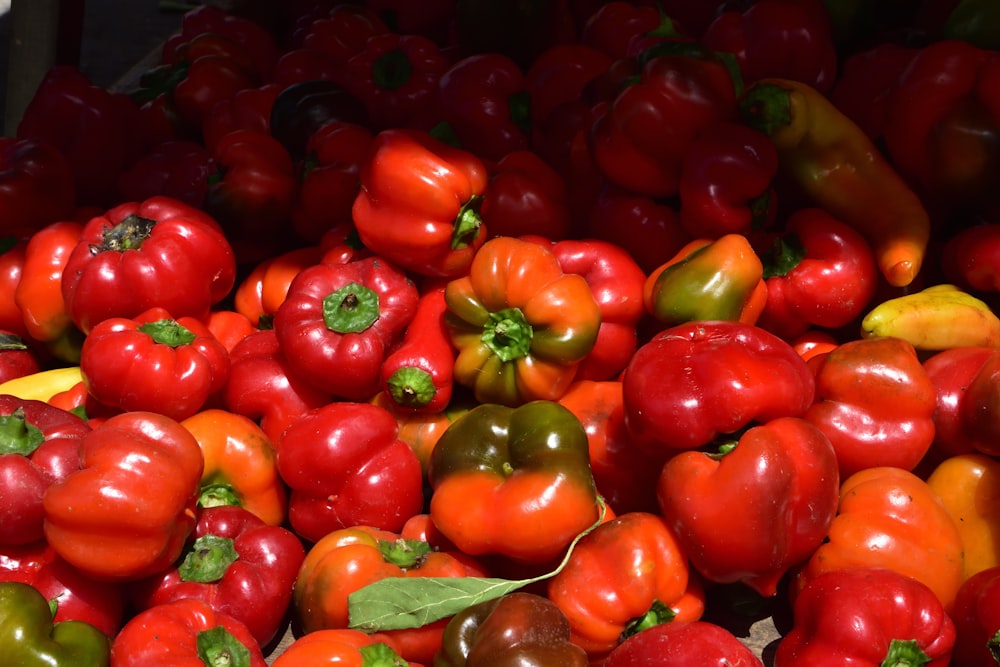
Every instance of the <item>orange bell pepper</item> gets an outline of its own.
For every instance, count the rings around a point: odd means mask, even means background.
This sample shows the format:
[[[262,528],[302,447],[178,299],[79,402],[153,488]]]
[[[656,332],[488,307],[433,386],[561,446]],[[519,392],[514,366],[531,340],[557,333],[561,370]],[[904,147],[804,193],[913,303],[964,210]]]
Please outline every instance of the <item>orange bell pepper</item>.
[[[197,440],[204,456],[204,468],[201,480],[201,492],[198,502],[199,506],[235,505],[243,507],[270,525],[282,525],[287,513],[287,491],[277,471],[274,445],[262,429],[249,418],[226,410],[210,408],[199,412],[180,422]]]
[[[979,572],[1000,565],[1000,460],[976,452],[954,455],[940,462],[927,478],[927,485],[940,497],[962,536],[965,554],[964,563],[964,578],[967,579]]]

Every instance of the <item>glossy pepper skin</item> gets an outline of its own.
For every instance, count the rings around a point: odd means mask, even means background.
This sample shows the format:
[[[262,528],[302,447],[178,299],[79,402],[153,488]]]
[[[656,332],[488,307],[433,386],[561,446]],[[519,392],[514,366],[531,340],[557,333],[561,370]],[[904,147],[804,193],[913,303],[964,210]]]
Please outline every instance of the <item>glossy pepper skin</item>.
[[[723,321],[696,321],[663,330],[639,348],[626,368],[622,379],[626,424],[638,447],[664,459],[679,450],[694,449],[709,444],[719,435],[737,432],[753,422],[765,423],[779,417],[803,415],[812,403],[815,390],[813,373],[790,344],[755,326]]]
[[[880,466],[859,471],[841,482],[839,507],[826,539],[795,574],[790,588],[793,596],[815,578],[826,572],[861,566],[884,567],[915,578],[932,589],[948,613],[953,609],[955,597],[963,579],[963,547],[960,533],[940,499],[921,478],[911,472],[891,466]]]
[[[1000,455],[1000,449],[995,438],[994,414],[1000,395],[997,374],[1000,369],[1000,356],[995,348],[980,346],[962,346],[935,353],[924,361],[924,367],[934,386],[936,398],[936,409],[934,415],[934,449],[944,454],[956,454],[977,452],[992,456]]]
[[[454,371],[456,382],[472,389],[477,400],[513,406],[533,400],[556,400],[574,379],[578,365],[592,350],[596,342],[601,321],[601,311],[585,278],[578,274],[565,272],[553,251],[537,243],[510,237],[497,237],[487,241],[474,258],[468,275],[452,280],[446,285],[447,321],[453,343],[458,350]]]
[[[129,584],[129,598],[139,611],[184,598],[195,598],[208,603],[214,610],[231,616],[244,623],[259,645],[266,646],[281,629],[287,607],[291,600],[293,583],[306,553],[298,536],[282,526],[270,526],[246,510],[233,505],[199,509],[197,523],[177,564],[147,579]]]
[[[663,518],[654,513],[634,512],[620,515],[598,526],[578,542],[564,569],[547,581],[546,596],[560,608],[569,621],[572,641],[586,651],[592,660],[606,656],[626,638],[648,626],[660,623],[679,623],[698,620],[704,611],[704,596],[698,576],[691,573],[686,551]]]
[[[734,54],[742,72],[743,79],[749,83],[768,77],[782,77],[804,82],[825,93],[834,85],[838,71],[838,56],[830,21],[825,5],[821,0],[758,0],[744,9],[728,9],[720,12],[700,37],[700,43],[713,50]]]
[[[376,665],[388,667],[408,667],[410,663],[402,659],[389,644],[385,643],[379,636],[352,629],[341,628],[318,630],[297,638],[271,663],[272,667],[295,667],[305,664],[337,663],[349,667],[372,667]]]
[[[0,329],[0,386],[9,380],[35,374],[41,370],[38,359],[35,353],[21,337],[12,332]]]
[[[671,258],[652,271],[644,282],[643,297],[646,311],[661,324],[668,327],[695,321],[735,321],[752,325],[756,323],[767,300],[767,290],[763,275],[763,265],[746,236],[738,233],[729,233],[717,238],[698,238],[685,245]]]
[[[84,665],[99,667],[108,667],[111,641],[100,630],[86,622],[74,620],[54,622],[50,604],[36,588],[22,582],[0,582],[0,633],[5,649],[5,659],[16,665],[28,667]]]
[[[209,603],[197,598],[184,598],[142,610],[130,619],[114,639],[111,648],[111,665],[115,667],[137,667],[154,664],[172,664],[185,667],[197,667],[222,661],[233,667],[265,667],[266,663],[261,649],[245,625],[228,614],[214,610]]]
[[[836,513],[840,480],[835,453],[828,439],[816,428],[801,418],[783,417],[750,428],[739,436],[734,448],[719,455],[695,451],[680,452],[663,464],[657,488],[660,511],[694,565],[707,580],[723,583],[742,582],[764,597],[775,596],[779,579],[793,567],[805,561],[823,541]]]
[[[912,345],[898,337],[849,340],[828,353],[814,357],[809,363],[816,376],[816,399],[803,416],[827,436],[835,449],[840,473],[843,479],[862,469],[880,466],[893,466],[912,471],[928,451],[934,439],[936,398],[934,385]]]
[[[245,416],[217,408],[207,408],[185,419],[181,423],[197,440],[201,448],[204,460],[199,507],[236,506],[245,509],[268,525],[282,525],[287,515],[287,490],[277,471],[275,444],[257,423]]]
[[[420,462],[413,450],[399,438],[397,421],[387,410],[371,404],[335,401],[302,415],[286,428],[277,443],[277,470],[289,488],[289,521],[295,532],[311,542],[334,530],[355,525],[366,524],[387,530],[397,530],[423,507],[422,474]]]
[[[70,620],[83,621],[96,627],[108,637],[113,637],[120,629],[125,617],[126,602],[125,588],[116,583],[98,581],[84,574],[57,555],[54,549],[44,540],[21,545],[5,544],[0,547],[0,581],[15,581],[30,585],[41,593],[45,599],[58,601],[52,619],[56,622]]]
[[[423,131],[390,128],[378,133],[373,141],[371,157],[361,166],[360,190],[353,205],[352,216],[361,242],[374,253],[420,275],[451,278],[467,272],[474,256],[487,238],[487,231],[478,212],[488,180],[488,172],[483,161],[470,152],[450,146]]]
[[[963,576],[966,581],[979,572],[1000,566],[1000,462],[995,458],[974,452],[949,456],[935,466],[926,479],[928,485],[938,496],[953,519],[963,539]]]
[[[165,309],[154,307],[132,318],[110,317],[97,323],[86,337],[81,352],[81,373],[90,393],[100,402],[125,411],[137,410],[158,412],[176,420],[186,419],[202,409],[210,397],[223,388],[228,379],[230,364],[228,352],[200,320],[193,317],[174,318]]]
[[[633,192],[654,197],[667,197],[677,194],[684,155],[696,137],[719,122],[736,118],[737,83],[723,60],[704,48],[689,42],[666,42],[650,48],[640,59],[641,73],[639,81],[626,86],[598,117],[589,134],[589,145],[600,172],[610,181]]]
[[[730,631],[719,625],[705,621],[693,621],[685,622],[671,621],[648,628],[626,639],[608,655],[603,664],[607,667],[629,667],[639,664],[645,664],[654,667],[684,667],[695,664],[711,667],[762,667],[763,663],[751,650]]]
[[[524,563],[542,563],[558,555],[570,541],[598,518],[597,495],[590,467],[587,435],[579,421],[568,409],[553,401],[537,400],[515,408],[489,403],[477,405],[454,421],[439,438],[431,454],[428,476],[432,491],[428,513],[439,531],[462,551],[473,556],[499,554]]]
[[[968,578],[959,589],[952,614],[955,623],[957,635],[951,663],[956,667],[976,667],[989,664],[991,657],[994,662],[1000,661],[1000,588],[1000,567],[993,567],[982,571]]]
[[[324,392],[349,400],[369,400],[380,388],[380,365],[414,316],[419,300],[418,288],[403,270],[379,257],[368,257],[342,264],[320,263],[301,271],[291,283],[286,296],[274,316],[274,331],[291,371],[307,383]]]
[[[84,572],[98,579],[113,581],[136,580],[165,569],[176,559],[195,524],[195,511],[204,459],[197,441],[180,423],[157,413],[128,412],[113,416],[86,435],[79,445],[80,467],[46,490],[43,500],[45,511],[45,537],[60,556]]]
[[[941,268],[944,279],[963,289],[990,292],[1000,291],[1000,275],[997,270],[997,263],[995,259],[1000,251],[1000,224],[993,223],[972,226],[959,230],[945,240],[941,249]]]
[[[974,211],[997,200],[994,190],[1000,157],[995,143],[1000,129],[1000,100],[995,83],[1000,75],[1000,59],[996,51],[980,49],[964,41],[952,39],[935,41],[918,51],[895,83],[888,101],[888,120],[885,130],[885,143],[888,153],[900,172],[933,202]]]
[[[922,202],[900,174],[859,126],[838,110],[827,97],[809,85],[789,79],[765,78],[753,83],[739,99],[740,115],[746,123],[771,137],[779,154],[779,173],[802,189],[808,200],[861,232],[872,246],[881,273],[890,285],[902,288],[912,282],[922,266],[930,236],[930,218]]]
[[[496,661],[498,656],[528,665],[558,664],[570,667],[583,667],[588,664],[586,652],[570,640],[570,628],[565,616],[557,606],[545,597],[530,593],[517,591],[492,600],[473,605],[458,613],[450,620],[445,630],[441,649],[434,661],[435,667],[486,667]]]
[[[88,221],[84,226],[80,241],[70,254],[63,270],[62,291],[68,313],[76,326],[86,334],[101,320],[114,316],[131,317],[157,306],[164,308],[175,317],[203,316],[229,293],[235,283],[236,263],[232,247],[215,220],[202,211],[171,198],[158,196],[138,202],[123,203]]]
[[[794,625],[779,641],[774,663],[776,667],[790,667],[803,664],[832,667],[848,664],[869,667],[924,664],[934,667],[947,667],[956,638],[955,625],[932,590],[922,582],[888,568],[860,567],[828,572],[811,580],[796,598],[793,611]]]
[[[864,313],[875,297],[879,276],[873,252],[864,237],[855,229],[818,208],[801,208],[790,215],[768,249],[760,249],[767,289],[767,300],[756,324],[786,339],[791,339],[804,333],[811,327],[834,329],[847,325]]]
[[[47,225],[68,218],[72,215],[76,202],[74,177],[67,159],[57,147],[46,141],[2,137],[0,141],[0,201],[6,214],[2,230],[2,235],[10,235],[20,239],[27,239],[38,230]]]
[[[368,524],[333,530],[311,546],[296,576],[293,597],[294,610],[300,626],[308,633],[330,629],[344,629],[352,627],[350,619],[350,594],[378,580],[397,577],[402,578],[487,576],[487,570],[475,560],[454,549],[435,549],[427,541],[404,537],[398,532],[380,530]],[[375,634],[395,647],[405,660],[430,665],[440,645],[447,618],[420,627],[379,631]]]
[[[483,222],[489,230],[490,236],[510,236],[539,235],[554,241],[566,239],[572,232],[572,219],[566,184],[562,176],[536,151],[528,149],[516,149],[502,155],[491,170],[490,180],[484,192],[480,211]]]
[[[91,431],[90,425],[78,416],[39,400],[22,399],[9,394],[0,394],[0,520],[0,545],[23,545],[42,539],[44,518],[43,495],[49,486],[71,474],[79,465],[77,449],[83,436]]]

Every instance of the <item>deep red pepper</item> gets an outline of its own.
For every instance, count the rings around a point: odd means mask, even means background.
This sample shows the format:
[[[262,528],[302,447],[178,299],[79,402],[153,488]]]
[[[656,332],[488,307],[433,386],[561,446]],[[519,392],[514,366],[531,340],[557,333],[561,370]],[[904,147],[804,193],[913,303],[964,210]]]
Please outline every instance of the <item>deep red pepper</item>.
[[[418,34],[440,42],[448,39],[448,32],[457,4],[455,0],[433,0],[416,5],[408,0],[364,0],[363,5],[380,18],[386,26],[401,34]]]
[[[524,72],[524,86],[530,97],[530,118],[532,125],[531,145],[536,150],[544,139],[542,130],[553,111],[562,106],[583,103],[581,97],[587,84],[609,68],[613,59],[601,50],[578,42],[554,45],[538,55]]]
[[[9,331],[26,339],[29,335],[19,307],[16,302],[15,297],[16,290],[22,275],[28,238],[21,239],[12,235],[0,236],[0,329]]]
[[[159,195],[169,196],[193,207],[203,207],[209,187],[208,178],[215,170],[214,160],[208,149],[199,142],[193,140],[173,139],[155,144],[120,174],[117,182],[118,194],[122,201],[140,201]]]
[[[572,223],[570,206],[564,180],[556,170],[533,150],[521,149],[504,154],[495,165],[483,195],[479,213],[491,236],[520,236],[530,234],[545,237],[552,241],[562,240],[570,236]]]
[[[648,664],[660,667],[685,667],[696,664],[703,667],[763,667],[762,661],[731,631],[719,625],[705,621],[680,622],[672,621],[659,624],[630,636],[611,652],[604,661],[604,667],[631,667],[638,664]]]
[[[777,196],[773,182],[778,170],[778,156],[773,144],[767,136],[743,124],[732,122],[722,122],[696,138],[683,156],[678,190],[680,205],[679,214],[681,224],[692,237],[711,238],[734,232],[746,234],[766,226],[774,220],[777,212]]]
[[[941,270],[945,280],[961,288],[989,292],[1000,292],[1000,264],[997,260],[1000,256],[1000,223],[987,223],[964,228],[955,232],[946,239],[941,249]]]
[[[399,439],[397,422],[389,411],[372,404],[336,401],[302,415],[283,432],[276,444],[278,472],[291,489],[289,497],[289,523],[299,536],[314,542],[335,529],[365,525],[397,532],[409,518],[420,512],[423,505],[423,476],[419,459],[409,445]]]
[[[118,583],[99,581],[81,572],[59,556],[44,539],[26,544],[0,543],[0,581],[17,581],[31,585],[43,594],[47,600],[57,600],[54,621],[79,620],[92,624],[109,637],[114,637],[121,628],[125,617],[126,602],[124,588]]]
[[[338,3],[321,17],[309,22],[301,40],[302,48],[320,53],[335,62],[344,64],[352,57],[363,50],[368,40],[377,35],[387,33],[390,29],[373,9],[362,4],[352,3]]]
[[[39,372],[42,368],[36,355],[25,341],[15,333],[0,329],[0,385],[10,380]]]
[[[276,636],[286,618],[286,612],[291,600],[294,581],[305,556],[305,550],[299,538],[287,528],[269,525],[245,508],[231,505],[199,509],[197,523],[177,564],[147,579],[129,584],[129,597],[137,611],[185,598],[196,598],[209,604],[215,611],[227,614],[244,623],[259,645],[265,646]]]
[[[34,232],[50,223],[69,218],[74,211],[76,199],[75,188],[75,177],[67,157],[54,145],[41,140],[0,137],[0,210],[4,211],[3,219],[0,223],[0,236],[13,236],[20,239],[26,239]]]
[[[531,102],[522,70],[513,59],[500,53],[483,53],[466,57],[456,62],[441,75],[438,84],[436,102],[436,117],[446,124],[457,139],[460,146],[486,160],[496,161],[513,151],[528,149],[531,132]]]
[[[887,121],[888,101],[895,82],[917,52],[916,48],[888,41],[879,43],[867,49],[852,53],[845,58],[829,95],[836,107],[859,126],[869,138],[876,140],[882,137]]]
[[[457,352],[452,343],[445,319],[446,307],[444,283],[423,289],[413,316],[406,328],[399,343],[383,360],[380,372],[383,391],[394,404],[394,409],[432,413],[438,413],[445,409],[451,400],[454,385],[453,372]]]
[[[1000,370],[1000,353],[993,348],[964,346],[938,352],[923,361],[923,367],[933,386],[936,397],[934,415],[933,445],[935,452],[945,456],[968,453],[976,451],[993,456],[1000,454],[995,425],[995,415],[1000,399],[997,375]]]
[[[273,36],[265,27],[251,19],[212,5],[199,5],[182,16],[180,32],[165,41],[162,52],[164,61],[171,61],[170,54],[178,45],[191,38],[204,33],[214,33],[225,37],[240,45],[249,58],[257,73],[263,78],[268,78],[270,70],[280,53],[280,49]]]
[[[202,141],[208,152],[214,152],[217,144],[222,137],[236,129],[246,129],[266,132],[270,132],[270,117],[274,102],[282,89],[278,84],[268,83],[258,87],[244,89],[235,93],[232,97],[213,106],[206,115],[202,124]]]
[[[954,620],[956,631],[956,638],[951,664],[955,667],[978,667],[989,664],[991,657],[994,662],[1000,662],[1000,567],[994,567],[982,571],[968,578],[959,589],[951,616]]]
[[[643,50],[657,41],[678,39],[682,38],[670,16],[659,5],[643,2],[610,1],[604,3],[590,15],[580,30],[579,39],[582,44],[599,49],[614,59],[637,56]]]

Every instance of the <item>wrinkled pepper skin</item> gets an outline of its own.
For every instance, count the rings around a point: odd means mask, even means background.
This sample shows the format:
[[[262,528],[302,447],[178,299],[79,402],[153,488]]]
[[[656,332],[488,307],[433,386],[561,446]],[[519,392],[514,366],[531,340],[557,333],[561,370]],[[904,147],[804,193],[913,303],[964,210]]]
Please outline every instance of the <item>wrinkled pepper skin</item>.
[[[432,490],[429,513],[438,530],[462,551],[473,556],[500,554],[525,563],[543,563],[561,553],[572,539],[598,519],[597,495],[589,463],[588,438],[579,420],[566,408],[555,402],[538,400],[513,408],[496,404],[479,404],[457,419],[440,436],[431,454],[428,476]]]
[[[957,636],[953,654],[952,666],[957,667],[980,667],[984,665],[991,665],[990,658],[995,662],[1000,662],[1000,567],[994,567],[979,572],[965,581],[957,594],[952,617],[955,623]]]
[[[594,348],[601,322],[601,310],[586,279],[581,275],[565,272],[553,251],[537,243],[512,237],[495,237],[486,242],[474,258],[468,275],[449,281],[445,288],[446,318],[453,343],[458,350],[454,372],[455,381],[471,389],[479,402],[515,406],[533,400],[557,400],[574,378],[579,364]]]
[[[886,337],[847,341],[828,353],[816,356],[808,362],[816,377],[815,400],[803,417],[825,434],[836,451],[841,478],[846,479],[858,470],[880,466],[893,466],[912,471],[929,450],[934,438],[936,398],[934,385],[912,345],[899,338]]]
[[[85,436],[79,446],[79,468],[48,488],[43,498],[45,512],[44,535],[60,556],[84,572],[100,580],[126,581],[139,579],[166,568],[179,556],[187,537],[195,526],[195,512],[203,466],[203,457],[197,441],[180,423],[155,412],[129,412],[113,416]]]
[[[828,572],[811,580],[796,598],[793,611],[794,625],[780,640],[775,657],[775,667],[792,667],[806,664],[818,667],[839,667],[847,664],[868,667],[887,665],[927,665],[931,667],[948,667],[957,630],[934,592],[922,582],[888,568],[861,567]]]
[[[641,630],[645,625],[665,622],[680,623],[698,620],[704,611],[704,598],[699,577],[691,572],[686,552],[679,540],[661,517],[654,513],[634,512],[620,515],[598,526],[578,542],[565,567],[547,583],[546,596],[560,608],[569,621],[573,643],[583,648],[593,660],[607,655],[625,638]]]
[[[813,402],[815,380],[808,366],[789,343],[758,327],[728,321],[696,321],[663,330],[637,350],[622,376],[626,425],[641,449],[665,459],[678,450],[693,449],[709,444],[720,434],[734,433],[754,421],[763,423],[779,417],[803,415]]]
[[[92,430],[90,425],[78,416],[39,400],[22,399],[10,394],[0,394],[0,545],[24,545],[44,538],[44,516],[43,495],[50,485],[64,479],[79,467],[78,447],[82,438]]]
[[[694,621],[684,622],[673,621],[657,625],[637,633],[626,639],[608,655],[604,662],[604,667],[632,667],[640,664],[652,667],[688,667],[696,664],[703,667],[763,667],[761,660],[741,641],[730,631],[719,625],[705,621]]]
[[[779,579],[791,568],[807,560],[825,538],[836,514],[840,481],[834,449],[823,433],[803,419],[785,416],[750,428],[740,436],[734,448],[720,456],[698,451],[682,451],[667,461],[662,468],[657,490],[661,514],[677,536],[693,565],[707,580],[723,583],[742,582],[764,597],[775,596]]]
[[[570,627],[565,616],[557,606],[545,597],[531,593],[516,591],[495,599],[473,605],[455,615],[446,626],[441,649],[434,661],[434,667],[487,667],[500,661],[528,665],[561,665],[567,667],[585,667],[588,663],[586,652],[570,640]]]
[[[826,572],[861,566],[884,567],[915,578],[930,587],[948,612],[952,610],[957,592],[963,582],[963,547],[961,535],[941,500],[919,476],[899,468],[883,466],[858,471],[841,483],[839,506],[826,540],[795,573],[791,586],[792,597],[813,579]]]
[[[111,642],[100,630],[86,622],[74,620],[55,622],[49,603],[39,591],[30,585],[19,582],[0,582],[0,640],[4,645],[5,663],[15,667],[67,667],[81,665],[92,667],[108,667]]]

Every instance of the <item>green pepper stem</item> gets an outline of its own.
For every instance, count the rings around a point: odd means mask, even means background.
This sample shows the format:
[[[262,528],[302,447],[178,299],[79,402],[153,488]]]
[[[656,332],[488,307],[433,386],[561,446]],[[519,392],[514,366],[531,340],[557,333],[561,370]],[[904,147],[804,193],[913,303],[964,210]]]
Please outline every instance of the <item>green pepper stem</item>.
[[[413,366],[406,366],[398,369],[388,378],[387,383],[388,392],[395,403],[403,407],[412,408],[420,408],[428,405],[437,393],[431,374],[421,368]]]
[[[894,639],[891,640],[888,652],[880,667],[919,667],[931,662],[930,657],[920,648],[915,640],[904,640]]]
[[[463,204],[455,220],[451,241],[451,249],[455,250],[468,246],[477,235],[482,222],[479,210],[483,197],[476,194]]]
[[[198,633],[196,640],[197,652],[199,657],[206,667],[248,667],[252,664],[250,650],[226,629],[220,625]]]
[[[509,362],[526,356],[530,350],[533,334],[533,330],[520,308],[510,308],[490,313],[481,340],[502,362]]]
[[[323,301],[323,318],[328,330],[338,333],[359,333],[365,330],[379,318],[379,296],[375,291],[363,285],[352,282],[336,290],[325,297]]]
[[[158,344],[164,344],[174,348],[192,344],[196,339],[196,335],[191,331],[174,320],[167,319],[142,324],[138,327],[138,331],[147,334]]]
[[[235,549],[233,539],[212,535],[205,535],[195,540],[191,550],[184,559],[178,569],[181,580],[205,583],[219,581],[231,564],[238,560],[239,556]]]
[[[30,455],[44,443],[45,439],[44,433],[36,426],[27,421],[23,407],[18,406],[10,415],[0,416],[0,455],[15,454],[26,456]]]

